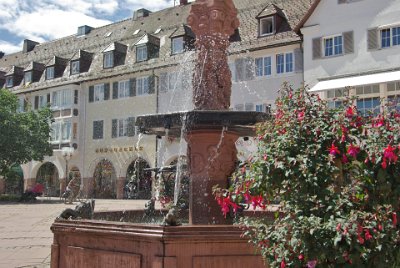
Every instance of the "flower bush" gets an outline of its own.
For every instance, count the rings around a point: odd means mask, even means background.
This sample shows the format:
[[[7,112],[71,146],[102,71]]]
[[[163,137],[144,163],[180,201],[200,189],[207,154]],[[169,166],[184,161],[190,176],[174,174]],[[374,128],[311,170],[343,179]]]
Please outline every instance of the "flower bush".
[[[320,99],[318,95],[308,93],[305,88],[294,90],[286,85],[281,90],[281,95],[276,102],[276,111],[270,120],[259,126],[259,146],[257,154],[250,159],[247,168],[243,168],[234,175],[234,182],[229,189],[215,189],[215,196],[225,215],[232,211],[236,212],[245,205],[255,209],[264,209],[274,203],[279,203],[280,212],[275,213],[273,224],[265,218],[242,217],[241,222],[245,227],[245,233],[259,249],[271,267],[400,267],[400,239],[398,217],[400,213],[400,162],[398,158],[400,151],[400,114],[383,107],[385,111],[377,116],[362,116],[354,105],[355,99],[348,98],[343,101],[343,107],[336,109],[328,108],[327,102]]]

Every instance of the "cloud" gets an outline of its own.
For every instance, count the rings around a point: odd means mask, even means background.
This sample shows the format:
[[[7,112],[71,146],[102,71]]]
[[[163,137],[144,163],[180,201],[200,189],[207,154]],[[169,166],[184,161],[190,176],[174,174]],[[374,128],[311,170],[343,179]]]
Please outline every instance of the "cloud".
[[[22,49],[22,44],[18,45],[13,44],[5,41],[1,41],[0,39],[0,51],[5,52],[7,54],[9,54],[23,50]]]

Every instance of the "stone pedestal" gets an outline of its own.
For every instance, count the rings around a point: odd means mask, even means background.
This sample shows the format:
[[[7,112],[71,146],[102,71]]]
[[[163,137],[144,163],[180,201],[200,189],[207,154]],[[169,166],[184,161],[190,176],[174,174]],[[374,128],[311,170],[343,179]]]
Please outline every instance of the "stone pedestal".
[[[77,267],[96,268],[116,267],[121,268],[239,268],[247,267],[258,268],[266,268],[261,257],[247,240],[240,237],[242,231],[236,226],[223,225],[213,226],[189,226],[169,227],[150,225],[143,225],[114,222],[82,221],[64,220],[54,222],[51,228],[54,234],[51,256],[51,268],[73,268]]]
[[[237,152],[235,145],[238,135],[232,132],[213,130],[197,130],[188,132],[185,138],[188,143],[188,152],[191,178],[190,185],[190,205],[189,224],[226,224],[227,222],[223,215],[220,208],[212,194],[212,187],[218,184],[221,188],[226,188],[228,184],[228,178],[235,169],[236,157]]]

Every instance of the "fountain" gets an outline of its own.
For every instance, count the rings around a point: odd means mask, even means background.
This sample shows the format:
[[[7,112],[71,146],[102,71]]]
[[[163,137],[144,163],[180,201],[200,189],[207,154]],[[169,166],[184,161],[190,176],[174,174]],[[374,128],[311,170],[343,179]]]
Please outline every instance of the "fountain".
[[[241,234],[240,228],[224,218],[219,207],[212,194],[211,187],[217,184],[222,187],[226,187],[230,176],[235,168],[237,157],[235,142],[240,137],[254,135],[254,124],[266,120],[266,114],[255,112],[236,112],[228,110],[230,105],[231,76],[227,62],[227,49],[229,45],[229,38],[239,25],[236,9],[231,0],[197,0],[193,5],[187,21],[196,35],[197,60],[193,79],[194,101],[195,109],[192,111],[141,116],[137,118],[137,125],[142,133],[162,136],[181,137],[187,141],[188,145],[187,155],[189,163],[190,189],[189,198],[189,225],[171,226],[92,220],[72,220],[56,219],[51,228],[54,234],[51,262],[52,268],[77,267],[197,268],[205,267],[265,267],[262,258]]]

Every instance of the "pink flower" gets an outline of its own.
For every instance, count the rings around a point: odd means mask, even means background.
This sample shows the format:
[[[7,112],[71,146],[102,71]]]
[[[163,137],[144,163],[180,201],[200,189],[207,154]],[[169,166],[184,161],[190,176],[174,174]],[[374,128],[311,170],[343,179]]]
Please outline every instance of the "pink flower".
[[[310,260],[312,261],[308,261],[307,266],[307,268],[315,268],[317,263],[317,260]]]
[[[347,156],[344,154],[343,153],[342,159],[342,163],[348,163],[349,162]]]
[[[286,264],[284,260],[282,260],[280,266],[280,268],[285,268],[286,266]]]
[[[387,168],[387,164],[386,159],[383,159],[383,161],[381,165],[383,169],[386,169]]]
[[[360,148],[357,146],[355,146],[352,144],[351,143],[347,151],[347,154],[353,157],[354,158],[356,158],[358,153],[360,152]]]
[[[341,231],[341,223],[338,223],[336,227],[336,231],[338,232]]]
[[[365,241],[361,236],[360,234],[358,237],[358,240],[361,245],[364,244]]]
[[[304,119],[305,113],[304,111],[300,111],[299,113],[298,111],[297,118],[300,122],[301,121]]]
[[[368,229],[366,229],[365,232],[365,240],[369,240],[373,238]]]
[[[392,223],[394,228],[396,228],[397,224],[397,213],[395,212],[393,212],[392,217]]]
[[[350,117],[354,116],[355,112],[354,114],[354,107],[348,107],[346,110],[346,115],[345,113],[346,117]]]
[[[304,260],[304,255],[302,254],[301,253],[298,257],[299,260],[302,261]]]
[[[398,157],[395,153],[395,151],[394,153],[395,148],[389,145],[384,149],[384,158],[388,160],[389,160],[389,162],[393,163],[397,161]]]
[[[335,143],[332,143],[331,147],[329,149],[329,154],[335,156],[339,154],[340,154],[340,152],[338,148],[333,144]]]

